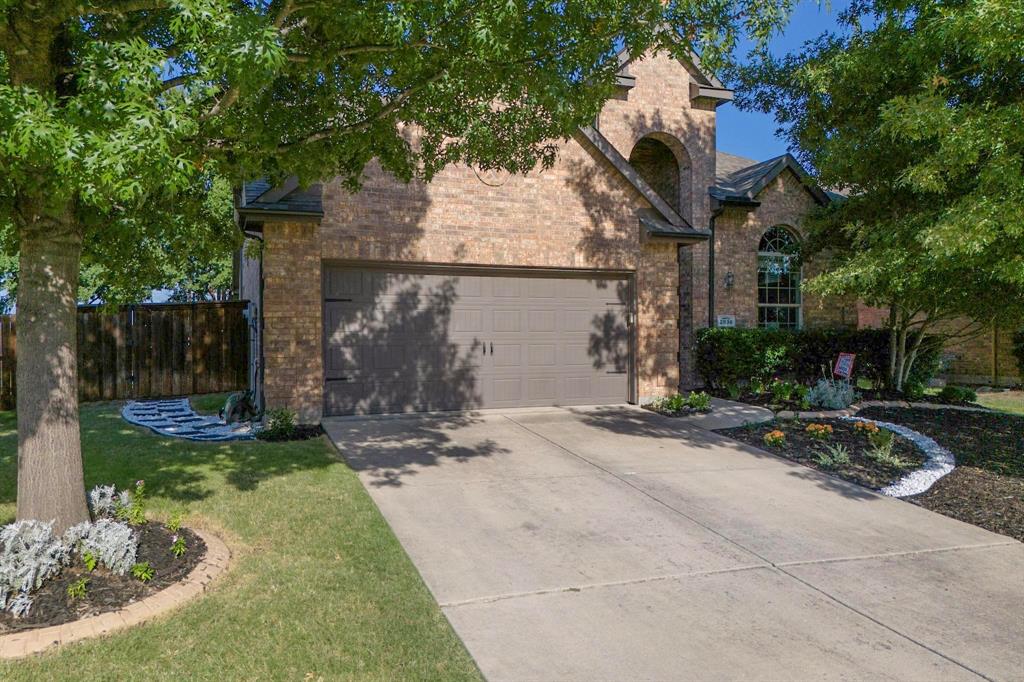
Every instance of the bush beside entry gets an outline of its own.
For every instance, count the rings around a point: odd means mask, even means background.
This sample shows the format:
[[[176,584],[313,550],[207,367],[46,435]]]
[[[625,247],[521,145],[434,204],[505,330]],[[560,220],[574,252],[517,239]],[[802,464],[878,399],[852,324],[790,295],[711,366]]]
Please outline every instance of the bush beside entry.
[[[696,367],[704,381],[711,387],[723,389],[750,381],[766,383],[774,376],[788,376],[801,383],[812,383],[822,377],[822,366],[830,367],[840,352],[856,353],[853,383],[862,378],[879,387],[887,385],[890,349],[889,330],[880,329],[844,330],[822,329],[789,331],[783,330],[706,328],[697,332]],[[938,373],[941,345],[938,337],[929,337],[922,345],[911,371],[910,381],[924,385]]]

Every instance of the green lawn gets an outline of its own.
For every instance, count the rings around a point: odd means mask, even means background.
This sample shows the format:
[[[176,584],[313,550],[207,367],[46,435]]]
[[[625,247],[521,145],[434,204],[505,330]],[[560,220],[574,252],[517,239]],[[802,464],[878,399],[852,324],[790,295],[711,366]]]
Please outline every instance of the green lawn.
[[[977,402],[981,405],[989,408],[1020,415],[1024,415],[1024,390],[1017,390],[997,393],[984,393],[978,394]]]
[[[217,415],[231,394],[229,391],[224,393],[215,393],[190,396],[190,401],[193,408],[197,413],[204,414]]]
[[[218,531],[228,542],[235,557],[231,569],[206,596],[157,621],[110,637],[81,643],[27,661],[0,664],[0,680],[103,679],[235,679],[264,680],[345,679],[479,679],[478,671],[354,473],[338,458],[325,438],[289,443],[198,444],[166,439],[126,424],[119,417],[116,404],[87,405],[81,412],[86,485],[111,482],[123,487],[145,478],[151,517],[165,517],[179,509],[187,509],[189,523]],[[14,413],[0,411],[0,523],[12,520],[15,509],[16,435]]]

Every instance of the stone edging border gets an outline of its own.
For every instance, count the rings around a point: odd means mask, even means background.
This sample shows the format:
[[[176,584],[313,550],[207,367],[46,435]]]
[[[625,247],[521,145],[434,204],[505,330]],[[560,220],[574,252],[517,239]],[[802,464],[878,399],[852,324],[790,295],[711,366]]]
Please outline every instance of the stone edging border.
[[[870,407],[889,407],[956,410],[958,411],[991,413],[993,410],[981,407],[976,407],[919,402],[893,401],[865,401],[841,410],[807,411],[796,411],[784,410],[777,413],[776,417],[782,419],[817,419],[850,417],[855,415],[862,409]]]
[[[227,569],[230,559],[230,552],[226,544],[217,536],[206,531],[191,529],[205,542],[207,550],[203,560],[190,572],[185,580],[117,610],[58,625],[7,634],[0,637],[0,659],[14,659],[41,652],[53,646],[65,644],[110,633],[143,623],[174,609],[198,596],[207,589],[211,582]]]
[[[847,416],[840,418],[846,421],[872,423],[907,438],[926,454],[926,460],[924,464],[878,492],[884,495],[899,498],[924,493],[937,481],[955,469],[955,458],[952,452],[938,444],[935,440],[905,426],[877,420],[860,417]]]

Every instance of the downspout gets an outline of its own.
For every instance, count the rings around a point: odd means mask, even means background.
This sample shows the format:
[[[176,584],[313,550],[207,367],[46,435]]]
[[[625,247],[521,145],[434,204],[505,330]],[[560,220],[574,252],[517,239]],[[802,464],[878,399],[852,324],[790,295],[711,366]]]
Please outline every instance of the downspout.
[[[716,218],[724,212],[724,207],[716,200],[712,198],[712,204],[713,208],[709,220],[709,229],[710,233],[709,246],[708,287],[709,293],[708,316],[708,327],[712,328],[716,326],[715,285],[715,253],[716,231]]]
[[[251,239],[261,242],[256,265],[258,273],[257,279],[258,285],[255,306],[257,313],[255,320],[250,321],[250,332],[255,338],[250,339],[251,368],[249,373],[253,384],[250,388],[257,412],[262,415],[264,411],[264,310],[263,301],[264,297],[263,238],[262,229],[256,230],[249,228],[245,216],[239,216],[238,224],[245,239]],[[246,258],[245,250],[246,246],[244,240],[239,255],[240,262]]]

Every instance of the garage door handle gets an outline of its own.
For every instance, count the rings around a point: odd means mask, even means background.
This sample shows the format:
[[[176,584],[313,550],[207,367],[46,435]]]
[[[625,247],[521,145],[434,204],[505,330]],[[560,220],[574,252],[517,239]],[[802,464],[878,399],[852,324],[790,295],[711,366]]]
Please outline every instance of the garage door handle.
[[[493,343],[494,342],[490,343],[490,354],[493,355],[494,353],[494,348]]]

